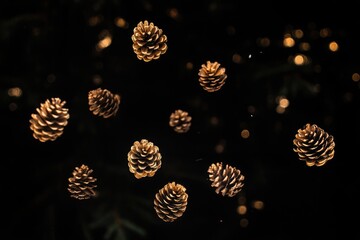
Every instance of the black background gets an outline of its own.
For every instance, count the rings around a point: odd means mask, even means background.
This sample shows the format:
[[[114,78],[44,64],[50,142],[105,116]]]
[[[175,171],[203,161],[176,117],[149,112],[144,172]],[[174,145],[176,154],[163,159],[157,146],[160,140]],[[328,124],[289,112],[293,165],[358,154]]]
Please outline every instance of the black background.
[[[278,4],[258,1],[131,1],[114,0],[22,1],[1,1],[0,7],[0,102],[3,130],[1,136],[3,154],[1,158],[3,211],[2,239],[195,239],[280,239],[340,239],[345,234],[360,235],[356,232],[359,184],[357,167],[359,159],[359,83],[351,79],[352,73],[359,73],[359,22],[356,7],[339,0],[317,4],[303,1]],[[333,136],[336,144],[334,159],[320,167],[308,167],[298,159],[292,148],[292,141],[298,129],[308,123],[315,123]],[[43,143],[33,138],[29,125],[30,116],[40,104],[50,97],[58,97],[65,101],[71,117],[62,136],[55,141]],[[168,36],[168,51],[159,59],[147,63],[137,59],[132,49],[131,35],[138,21],[150,20]],[[172,180],[185,186],[189,195],[188,206],[183,216],[173,223],[164,223],[156,215],[152,205],[155,192]],[[151,178],[136,179],[128,170],[127,155],[133,142],[145,138],[158,146],[163,157],[161,169]],[[223,162],[239,168],[245,176],[244,188],[236,197],[228,198],[216,194],[208,182],[207,169],[212,162]],[[87,163],[97,180],[98,198],[81,201],[69,197],[67,182],[74,168]],[[88,91],[100,87],[105,88],[122,96],[119,111],[115,118],[103,119],[93,115],[88,108]],[[198,70],[207,60],[219,62],[226,70],[228,77],[222,90],[212,93],[205,92],[198,83]],[[169,116],[176,109],[187,110],[192,117],[191,130],[185,134],[177,134],[168,126]],[[282,43],[285,33],[291,33],[300,28],[304,34],[292,48],[285,48]],[[107,30],[112,36],[111,46],[99,51],[95,50],[102,30]],[[282,115],[276,112],[276,98],[284,95],[291,103]],[[311,62],[302,66],[296,66],[288,59],[300,53],[306,55]],[[23,91],[19,97],[9,96],[8,90],[17,86]],[[330,52],[327,46],[332,41],[339,43],[339,52]],[[264,209],[254,209],[251,204],[258,199],[264,203]],[[298,45],[305,41],[311,45],[310,51],[301,51]],[[240,203],[247,207],[247,214],[241,215],[236,211]],[[119,16],[127,22],[122,29],[114,23]],[[265,47],[258,44],[261,38],[269,38],[270,45]],[[250,130],[250,137],[244,140],[240,134],[243,129]],[[320,29],[330,29],[329,37],[320,36]],[[171,9],[177,9],[176,19],[169,14]],[[234,53],[242,57],[240,62],[233,61]],[[98,19],[97,25],[88,24],[91,19]],[[215,151],[219,143],[224,151]]]

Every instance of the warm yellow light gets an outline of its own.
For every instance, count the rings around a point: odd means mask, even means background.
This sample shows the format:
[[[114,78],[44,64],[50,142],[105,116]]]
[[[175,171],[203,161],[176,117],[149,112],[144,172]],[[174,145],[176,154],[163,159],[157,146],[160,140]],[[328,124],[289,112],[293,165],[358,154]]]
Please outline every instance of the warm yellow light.
[[[93,16],[89,18],[88,23],[90,26],[95,26],[99,24],[101,22],[102,18],[102,17],[98,15],[99,16]]]
[[[325,38],[325,37],[329,37],[331,34],[331,30],[328,28],[323,28],[320,30],[320,34],[319,32],[320,37]]]
[[[303,65],[307,63],[308,61],[308,59],[305,55],[299,54],[295,56],[293,60],[293,62],[297,65]]]
[[[329,47],[330,51],[334,51],[332,52],[338,51],[339,47],[337,43],[335,41],[331,41],[333,42],[329,43]]]
[[[281,98],[279,102],[279,106],[283,108],[287,108],[289,105],[289,100],[285,98]]]
[[[293,38],[291,37],[285,37],[283,41],[283,45],[286,47],[293,47],[295,44],[295,42]]]
[[[247,207],[245,205],[241,205],[237,207],[237,213],[241,215],[242,215],[246,214],[247,210]]]
[[[219,154],[223,153],[225,149],[225,143],[223,142],[218,143],[215,147],[215,152]]]
[[[106,48],[111,45],[112,41],[112,38],[110,36],[106,36],[105,38],[99,41],[97,45],[97,49],[102,50],[102,49]]]
[[[128,26],[128,24],[124,18],[118,17],[114,19],[116,20],[114,21],[116,26],[122,28],[127,28]]]
[[[299,46],[300,50],[305,51],[309,51],[310,49],[310,44],[307,42],[301,42]]]
[[[168,14],[171,18],[176,19],[179,17],[179,14],[177,9],[175,8],[171,8],[168,12]]]
[[[264,38],[258,38],[258,39],[257,41],[259,46],[264,47],[268,47],[270,44],[270,39],[266,37],[262,37]]]
[[[191,62],[187,62],[186,65],[186,69],[188,70],[192,70],[193,68],[193,63]]]
[[[210,118],[210,124],[214,126],[218,125],[219,123],[219,118],[215,116],[214,116]]]
[[[241,137],[245,139],[249,138],[250,134],[249,130],[245,129],[241,131]]]
[[[294,36],[299,39],[302,38],[304,34],[302,30],[300,29],[296,29],[293,33]]]
[[[259,200],[254,201],[252,203],[252,207],[258,210],[262,210],[264,207],[264,202]]]
[[[12,87],[14,88],[9,88],[8,91],[8,95],[11,97],[20,97],[22,94],[22,90],[18,87]]]
[[[283,114],[285,112],[285,108],[284,108],[279,105],[276,107],[276,112],[280,114]]]
[[[352,75],[352,79],[355,83],[356,82],[360,81],[360,74],[358,73],[353,73]]]

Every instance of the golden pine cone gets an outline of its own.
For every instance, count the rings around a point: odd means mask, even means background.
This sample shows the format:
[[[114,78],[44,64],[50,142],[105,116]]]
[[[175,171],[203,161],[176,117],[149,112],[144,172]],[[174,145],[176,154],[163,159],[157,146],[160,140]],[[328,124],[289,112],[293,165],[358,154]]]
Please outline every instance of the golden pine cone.
[[[302,129],[298,129],[297,133],[293,141],[294,147],[293,149],[298,155],[299,160],[305,161],[307,166],[321,166],[325,164],[329,160],[333,159],[334,155],[335,142],[333,136],[329,134],[315,124],[311,124],[307,123]]]
[[[225,68],[221,67],[219,63],[215,61],[216,62],[207,61],[206,64],[202,64],[198,74],[199,76],[199,82],[203,89],[207,91],[208,92],[214,92],[220,90],[225,83],[226,78],[227,80],[227,75],[225,72]]]
[[[63,101],[59,98],[52,98],[47,100],[43,103],[41,103],[40,108],[36,109],[37,113],[31,114],[30,124],[30,128],[33,132],[33,137],[38,140],[42,142],[50,141],[54,141],[63,134],[64,127],[68,124],[68,120],[70,116],[67,108],[63,108],[67,101]]]
[[[216,188],[215,192],[224,196],[233,197],[242,190],[244,184],[243,182],[245,178],[241,173],[241,171],[233,167],[226,164],[225,169],[222,163],[214,163],[209,166],[208,170],[209,178],[212,187]]]
[[[143,23],[141,20],[133,30],[133,34],[131,38],[133,43],[132,47],[138,59],[143,61],[148,62],[152,60],[159,59],[162,54],[166,53],[167,49],[167,36],[163,32],[163,30],[154,25],[151,21],[150,24],[146,19]]]
[[[118,94],[114,94],[109,91],[110,90],[98,88],[97,89],[89,91],[88,96],[88,102],[90,111],[95,115],[101,116],[104,118],[108,118],[114,116],[115,116],[118,111],[120,102],[120,97]]]
[[[95,196],[96,194],[97,193],[93,190],[98,186],[94,184],[97,180],[97,179],[89,175],[93,174],[91,173],[94,171],[87,166],[83,164],[81,167],[76,167],[74,171],[72,173],[73,177],[71,177],[67,180],[69,181],[68,190],[71,194],[70,196],[77,199],[81,200],[88,199]]]
[[[174,131],[178,133],[185,133],[189,131],[191,124],[192,117],[190,116],[189,116],[188,112],[178,109],[170,115],[169,125],[172,127],[173,127]]]
[[[128,165],[130,172],[134,174],[137,179],[144,177],[150,177],[154,176],[157,170],[161,167],[162,161],[161,162],[162,157],[159,151],[159,148],[151,142],[145,139],[140,140],[142,141],[135,141],[133,145],[128,153]]]
[[[188,199],[188,194],[186,193],[186,189],[183,185],[173,182],[169,183],[165,185],[162,189],[160,189],[158,193],[156,193],[154,201],[154,208],[159,218],[166,222],[172,222],[174,221],[183,215],[187,207]]]

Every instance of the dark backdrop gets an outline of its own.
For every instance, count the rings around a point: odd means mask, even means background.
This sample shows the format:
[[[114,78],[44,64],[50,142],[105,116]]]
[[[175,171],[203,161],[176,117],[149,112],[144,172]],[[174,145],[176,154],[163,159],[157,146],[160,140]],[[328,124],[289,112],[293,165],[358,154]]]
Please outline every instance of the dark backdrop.
[[[339,239],[346,233],[356,235],[359,183],[357,170],[359,138],[359,81],[353,74],[359,73],[359,24],[356,7],[341,1],[330,1],[318,4],[301,1],[279,4],[257,1],[151,1],[99,0],[27,1],[13,0],[0,2],[0,103],[3,129],[1,165],[2,175],[2,239],[114,239],[196,239],[281,239]],[[299,160],[293,150],[292,141],[298,129],[308,123],[315,123],[333,136],[336,144],[334,159],[319,167],[309,167]],[[40,104],[50,97],[58,97],[65,101],[71,117],[62,136],[55,141],[43,143],[33,138],[29,125],[30,116]],[[168,38],[168,51],[159,59],[147,63],[137,59],[132,49],[131,35],[135,26],[141,20],[149,20],[162,29]],[[155,192],[172,180],[185,186],[189,195],[188,206],[183,216],[173,223],[165,223],[154,213],[153,202]],[[158,145],[163,158],[162,168],[151,178],[136,179],[128,170],[127,155],[133,142],[145,138]],[[239,194],[232,198],[217,196],[208,179],[207,168],[213,162],[223,162],[239,168],[245,177],[245,186]],[[70,197],[66,187],[74,167],[85,164],[92,168],[97,179],[98,197],[81,201]],[[105,88],[122,96],[118,114],[114,118],[106,119],[92,115],[88,106],[88,92],[98,87]],[[200,65],[208,61],[218,61],[225,68],[228,78],[219,92],[207,93],[200,87],[197,76]],[[190,131],[185,134],[177,134],[169,126],[169,116],[176,109],[184,109],[193,117]],[[95,48],[104,33],[111,37],[111,44],[102,50]],[[289,99],[289,106],[281,113],[277,112],[278,97]],[[305,65],[295,65],[292,59],[300,53],[308,59]],[[282,41],[286,35],[293,38],[295,46],[285,47]],[[333,40],[340,46],[337,52],[331,52],[328,46]],[[240,133],[245,129],[250,132],[249,138],[243,138]],[[257,200],[264,204],[262,208],[253,207]],[[238,212],[239,206],[246,207],[246,212]]]

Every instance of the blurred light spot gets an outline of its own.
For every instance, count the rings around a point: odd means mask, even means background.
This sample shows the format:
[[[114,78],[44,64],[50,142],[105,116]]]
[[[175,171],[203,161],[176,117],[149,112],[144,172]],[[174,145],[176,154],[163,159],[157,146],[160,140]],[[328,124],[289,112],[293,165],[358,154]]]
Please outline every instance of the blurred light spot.
[[[284,48],[285,47],[293,47],[295,44],[295,42],[293,38],[291,37],[285,37],[283,41]]]
[[[330,42],[328,48],[329,46],[330,51],[334,52],[337,51],[338,51],[339,46],[338,45],[335,41],[331,41],[333,42]]]
[[[172,8],[167,11],[168,16],[174,19],[175,20],[179,19],[179,14],[177,9],[176,8]]]
[[[279,104],[276,108],[276,112],[280,114],[283,114],[285,112],[285,108],[282,108]]]
[[[49,74],[47,77],[48,84],[49,83],[54,83],[56,79],[56,76],[53,74]]]
[[[226,30],[228,35],[231,35],[229,36],[234,35],[236,34],[236,30],[234,26],[228,26]]]
[[[106,48],[111,45],[112,41],[112,37],[109,31],[107,30],[103,30],[99,35],[99,37],[100,41],[98,43],[96,47],[97,50],[100,51],[104,49],[105,48]]]
[[[12,87],[14,88],[9,88],[8,91],[8,95],[11,97],[20,97],[22,94],[22,90],[18,87]]]
[[[218,221],[221,223],[224,221],[221,219]]]
[[[252,55],[250,54],[249,53],[248,58],[251,59]]]
[[[187,62],[186,65],[186,69],[188,70],[192,70],[193,68],[193,63],[191,62]]]
[[[358,82],[360,79],[360,74],[358,73],[353,73],[352,75],[352,79],[354,82]]]
[[[102,20],[102,17],[98,15],[97,16],[93,16],[88,19],[88,22],[89,26],[95,26],[99,24]]]
[[[307,57],[308,56],[306,56],[302,54],[299,54],[295,56],[293,60],[294,64],[299,65],[304,65],[308,63],[309,61]]]
[[[258,210],[262,210],[264,207],[264,202],[259,200],[254,201],[252,203],[252,207]]]
[[[225,149],[225,144],[226,144],[225,140],[222,139],[216,146],[215,148],[215,152],[219,154],[223,153]]]
[[[297,29],[293,31],[293,36],[298,39],[302,38],[304,34],[302,30],[301,29]]]
[[[210,118],[210,124],[215,126],[219,124],[219,118],[215,116],[214,116]]]
[[[245,129],[241,131],[241,137],[245,139],[249,138],[250,134],[250,132],[246,129]]]
[[[153,8],[152,4],[148,1],[143,1],[143,5],[144,9],[148,11],[152,11],[153,9]]]
[[[279,106],[283,108],[287,108],[289,105],[289,100],[287,98],[283,97],[279,100]]]
[[[244,228],[246,228],[248,226],[249,222],[246,218],[244,218],[240,220],[240,226]]]
[[[270,45],[270,39],[266,37],[262,37],[264,38],[258,38],[257,40],[257,44],[262,47],[269,47]]]
[[[93,78],[93,83],[96,85],[100,85],[103,81],[102,82],[102,77],[99,75],[94,75]]]
[[[128,28],[129,25],[124,18],[120,17],[116,17],[114,21],[116,26],[122,28]]]
[[[244,205],[246,202],[246,197],[244,196],[240,196],[238,199],[239,206],[240,205]]]
[[[247,210],[247,207],[245,205],[241,205],[237,207],[237,213],[241,215],[242,215],[246,214]]]
[[[331,34],[331,30],[328,28],[322,28],[319,33],[320,37],[325,38],[325,37],[329,37]]]
[[[17,110],[18,107],[16,103],[10,103],[9,106],[8,105],[10,111],[14,111]]]
[[[232,60],[233,62],[239,64],[242,62],[242,58],[239,54],[235,53],[234,55],[233,53]]]
[[[299,44],[299,49],[302,51],[309,51],[311,47],[310,48],[310,44],[307,42],[303,42]]]

